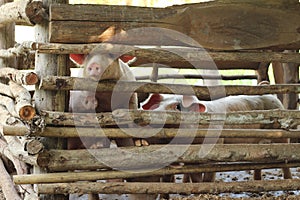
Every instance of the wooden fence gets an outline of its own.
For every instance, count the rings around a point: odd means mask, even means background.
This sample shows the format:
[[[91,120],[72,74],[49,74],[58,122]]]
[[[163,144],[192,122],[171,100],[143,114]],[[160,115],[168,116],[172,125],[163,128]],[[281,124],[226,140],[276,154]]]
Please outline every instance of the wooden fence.
[[[89,54],[95,47],[115,53],[121,53],[128,49],[125,53],[138,57],[135,66],[152,63],[159,63],[173,68],[194,69],[195,65],[202,69],[251,69],[257,71],[257,76],[222,77],[185,75],[192,78],[215,79],[251,78],[259,81],[268,79],[267,71],[269,63],[274,63],[276,84],[259,86],[233,85],[200,86],[151,82],[123,82],[120,90],[132,92],[133,88],[140,93],[160,93],[171,94],[175,91],[180,94],[194,94],[200,99],[209,100],[212,94],[215,98],[232,95],[252,95],[273,94],[284,95],[282,99],[286,108],[296,109],[300,88],[298,73],[300,41],[300,3],[295,0],[286,1],[276,0],[267,2],[255,1],[238,2],[229,0],[159,8],[149,8],[126,6],[86,5],[69,5],[62,1],[49,1],[47,5],[43,2],[20,1],[5,4],[0,7],[0,27],[12,23],[36,25],[36,41],[24,43],[17,47],[8,47],[0,50],[0,59],[14,58],[24,55],[35,55],[35,72],[39,79],[34,92],[34,104],[37,114],[22,124],[8,124],[7,119],[1,124],[9,151],[22,162],[34,169],[32,173],[14,175],[13,180],[16,185],[35,184],[36,190],[31,193],[47,199],[66,199],[65,194],[78,193],[97,193],[118,194],[135,193],[158,194],[188,194],[236,192],[255,192],[285,190],[299,190],[299,180],[271,180],[222,183],[194,183],[110,182],[102,183],[94,181],[99,180],[192,173],[268,169],[300,166],[299,143],[253,144],[215,144],[205,157],[198,156],[201,148],[206,148],[206,144],[180,145],[166,143],[140,147],[133,147],[69,150],[65,148],[66,138],[81,137],[106,138],[113,139],[134,137],[125,133],[138,133],[140,137],[165,139],[167,141],[175,137],[188,138],[250,138],[273,139],[290,138],[296,141],[299,137],[300,112],[296,110],[281,110],[238,112],[226,113],[226,117],[221,113],[154,112],[137,110],[118,110],[106,113],[68,113],[68,95],[70,90],[90,90],[90,84],[97,84],[97,91],[114,91],[115,81],[96,82],[85,78],[70,77],[70,64],[67,54]],[[161,34],[160,30],[175,30],[203,46],[200,47],[186,39],[176,41],[172,35]],[[135,128],[116,128],[115,125],[123,125],[134,123],[143,126],[150,124],[161,125],[161,129],[151,129],[151,134],[147,129]],[[124,31],[129,33],[136,28],[148,28],[156,27],[148,33],[138,37],[134,34],[119,34]],[[225,124],[227,128],[211,130],[207,135],[208,124]],[[195,124],[200,129],[181,128],[179,137],[178,133],[180,124]],[[160,155],[151,158],[138,156],[142,154],[149,154],[160,150]],[[244,128],[258,124],[268,126],[268,129]],[[156,81],[162,78],[171,78],[158,75],[154,78],[150,75],[141,79],[149,78]],[[172,164],[185,163],[181,168],[173,168]],[[127,155],[120,154],[120,151],[131,152]],[[11,138],[23,138],[18,142]],[[100,161],[99,157],[113,165]],[[213,60],[216,68],[209,64]],[[2,114],[8,116],[4,108]],[[120,171],[114,169],[127,169]],[[116,33],[119,37],[113,37]]]

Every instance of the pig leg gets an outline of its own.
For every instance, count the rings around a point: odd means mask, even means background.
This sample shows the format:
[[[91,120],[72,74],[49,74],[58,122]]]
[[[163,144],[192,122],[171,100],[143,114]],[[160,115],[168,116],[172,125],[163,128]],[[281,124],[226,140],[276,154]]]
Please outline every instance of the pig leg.
[[[254,178],[253,176],[254,180],[261,180],[262,178],[261,170],[259,169],[255,170],[254,171]]]
[[[100,200],[100,199],[98,194],[88,194],[88,200]]]
[[[116,143],[118,147],[134,146],[135,144],[136,143],[132,140],[134,139],[116,139]],[[137,94],[133,94],[130,99],[129,102],[129,109],[137,110]],[[134,126],[129,124],[128,126],[130,127]]]
[[[201,173],[187,173],[189,174],[184,174],[183,177],[183,183],[194,183],[192,182],[197,183],[202,182],[203,178],[203,174]]]
[[[282,168],[284,179],[292,179],[292,175],[290,169],[291,168]]]

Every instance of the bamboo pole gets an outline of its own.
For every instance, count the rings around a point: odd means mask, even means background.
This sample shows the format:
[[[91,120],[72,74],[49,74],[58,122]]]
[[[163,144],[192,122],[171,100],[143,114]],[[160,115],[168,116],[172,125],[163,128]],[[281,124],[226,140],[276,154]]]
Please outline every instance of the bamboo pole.
[[[10,3],[8,3],[0,7],[0,28],[5,24],[14,22],[18,24],[27,25],[33,25],[37,23],[40,23],[45,20],[48,20],[48,16],[44,8],[43,7],[42,2],[38,1],[22,0],[21,1],[17,1]]]
[[[92,182],[67,183],[45,184],[39,184],[38,189],[39,193],[44,194],[49,194],[84,193],[97,193],[120,194],[124,193],[155,194],[190,194],[194,193],[198,194],[207,193],[213,194],[230,192],[228,193],[247,192],[252,192],[257,193],[266,191],[289,190],[300,190],[300,180],[295,179],[293,180],[279,180],[257,181],[230,182],[208,183],[136,183],[112,182],[108,183]]]
[[[137,124],[142,126],[151,124],[178,125],[198,124],[205,125],[213,124],[226,125],[242,125],[253,124],[272,125],[286,129],[288,129],[300,123],[299,121],[300,117],[300,112],[298,111],[277,110],[259,111],[236,112],[220,113],[197,113],[179,112],[165,111],[167,112],[159,111],[127,110],[120,109],[122,110],[116,110],[112,113],[70,113],[46,111],[42,111],[41,114],[44,118],[46,124],[55,126],[98,127],[98,128],[113,125],[126,125],[134,122]]]
[[[30,184],[53,183],[71,182],[80,181],[91,181],[112,179],[125,178],[131,178],[151,176],[160,176],[178,174],[194,173],[213,172],[239,171],[245,170],[266,169],[288,167],[296,167],[300,166],[300,163],[232,163],[219,164],[212,164],[190,165],[186,165],[179,168],[168,167],[156,170],[138,171],[113,171],[109,170],[103,171],[77,172],[63,172],[55,173],[39,174],[17,175],[13,176],[14,184]]]
[[[32,133],[30,131],[26,126],[17,127],[13,126],[3,126],[3,134],[6,136],[27,136],[54,137],[68,138],[73,137],[90,137],[101,138],[105,137],[110,138],[132,138],[133,136],[126,133],[137,133],[139,137],[144,138],[172,138],[176,137],[189,138],[205,138],[203,137],[212,138],[267,138],[271,139],[284,138],[300,138],[300,130],[294,130],[266,129],[200,129],[181,128],[180,132],[183,133],[179,136],[177,135],[179,130],[178,128],[151,128],[147,129],[143,128],[103,128],[99,130],[99,128],[79,127],[45,127],[43,131]]]
[[[96,91],[100,91],[105,92],[109,91],[120,92],[128,92],[149,93],[177,94],[190,95],[196,95],[200,99],[208,100],[212,98],[220,98],[225,96],[234,95],[243,95],[241,94],[250,95],[275,94],[295,92],[293,93],[300,93],[300,84],[289,84],[267,85],[252,86],[246,85],[228,85],[206,86],[196,86],[181,84],[153,83],[146,82],[114,81],[101,81],[97,82],[86,78],[69,77],[63,76],[48,76],[43,78],[42,79],[39,88],[45,90],[90,90],[96,87]]]
[[[51,150],[45,151],[39,154],[37,160],[39,166],[54,171],[79,170],[91,170],[112,168],[126,170],[136,170],[156,168],[160,168],[175,162],[192,163],[221,162],[295,162],[299,161],[300,155],[300,144],[234,144],[230,145],[212,144],[203,144],[201,145],[152,145],[144,147],[110,148],[82,150]]]

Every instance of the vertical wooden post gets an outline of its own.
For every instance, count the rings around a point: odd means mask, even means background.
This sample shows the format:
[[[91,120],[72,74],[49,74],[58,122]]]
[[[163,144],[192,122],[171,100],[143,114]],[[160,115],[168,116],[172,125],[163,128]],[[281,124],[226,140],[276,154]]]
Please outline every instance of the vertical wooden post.
[[[272,62],[273,73],[276,85],[277,84],[283,84],[284,82],[283,77],[284,79],[283,75],[284,77],[284,72],[283,68],[282,63],[278,62]],[[277,94],[277,96],[282,103],[283,101],[283,94]]]
[[[291,63],[283,63],[284,75],[284,83],[289,84],[294,84],[299,82],[299,64]],[[285,95],[284,94],[284,98],[283,105],[288,109],[297,109],[298,105],[298,94],[296,93],[290,93]],[[283,51],[287,53],[291,52],[295,52],[296,51],[286,50],[287,51]]]
[[[271,63],[267,63],[264,62],[260,63],[257,72],[256,70],[257,78],[257,83],[259,83],[263,81],[270,81],[269,78],[268,74],[269,64]]]
[[[15,23],[10,23],[0,28],[0,49],[7,49],[13,47],[14,47],[15,41]],[[16,66],[16,59],[14,58],[5,58],[1,59],[0,57],[0,68],[9,67],[15,68]],[[12,0],[0,0],[0,6],[6,3],[14,1]],[[0,80],[1,82],[5,82],[2,80]]]
[[[39,77],[43,77],[47,75],[61,76],[70,75],[70,69],[67,68],[67,57],[64,55],[54,55],[37,53],[35,60],[35,71]],[[37,111],[42,110],[61,111],[65,111],[68,109],[67,98],[67,93],[62,91],[48,91],[40,90],[36,88],[34,100],[35,100]],[[35,26],[35,38],[37,42],[43,42],[47,43],[49,36],[49,25],[48,21],[43,23]],[[48,138],[44,138],[42,141],[46,148],[50,148],[61,149],[66,147],[65,140],[61,139]],[[56,200],[68,199],[68,196],[62,195],[44,195],[39,199]],[[51,3],[68,3],[67,0],[44,0],[43,3],[45,8],[48,8]],[[35,173],[41,173],[45,170],[38,168],[34,168]]]
[[[298,83],[299,81],[299,65],[294,63],[281,63],[275,62],[277,63],[273,63],[273,71],[275,79],[276,84],[289,84]],[[290,93],[288,94],[280,95],[279,97],[283,104],[286,109],[297,109],[298,96],[299,95],[294,93]],[[291,52],[293,51],[287,50],[283,52]]]
[[[159,68],[157,63],[153,63],[152,74],[151,72],[150,80],[153,82],[157,82],[158,80],[158,74]]]

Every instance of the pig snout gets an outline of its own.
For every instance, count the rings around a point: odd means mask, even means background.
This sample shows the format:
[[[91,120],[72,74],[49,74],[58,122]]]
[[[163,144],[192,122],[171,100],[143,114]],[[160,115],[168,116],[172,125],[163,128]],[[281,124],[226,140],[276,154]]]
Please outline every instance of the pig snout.
[[[95,79],[99,80],[98,79],[100,78],[104,71],[100,64],[96,63],[92,63],[88,65],[87,70],[87,75],[92,78]]]

